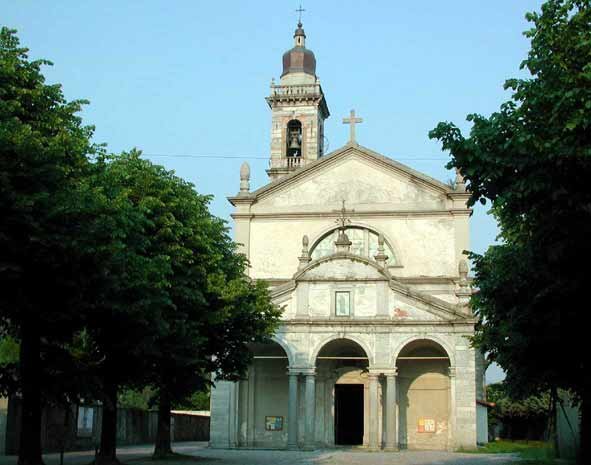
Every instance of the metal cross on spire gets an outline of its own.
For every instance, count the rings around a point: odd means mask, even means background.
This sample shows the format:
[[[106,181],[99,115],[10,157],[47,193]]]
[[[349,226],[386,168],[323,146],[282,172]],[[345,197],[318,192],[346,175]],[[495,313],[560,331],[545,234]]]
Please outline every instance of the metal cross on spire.
[[[345,201],[343,198],[342,203],[342,208],[339,210],[333,210],[333,212],[338,213],[339,213],[339,215],[336,220],[336,223],[340,225],[339,229],[344,232],[345,229],[347,224],[351,223],[351,219],[347,217],[347,213],[352,213],[356,211],[354,209],[348,210],[346,209],[345,205]]]
[[[355,110],[353,108],[350,112],[350,117],[348,118],[343,118],[343,124],[349,124],[350,126],[350,136],[349,143],[350,143],[356,144],[355,135],[356,137],[355,128],[356,123],[362,123],[364,119],[360,118],[357,118],[355,114]]]
[[[302,8],[301,3],[299,7],[299,8],[295,10],[299,15],[298,24],[301,24],[301,18],[302,12],[305,12],[306,10]]]

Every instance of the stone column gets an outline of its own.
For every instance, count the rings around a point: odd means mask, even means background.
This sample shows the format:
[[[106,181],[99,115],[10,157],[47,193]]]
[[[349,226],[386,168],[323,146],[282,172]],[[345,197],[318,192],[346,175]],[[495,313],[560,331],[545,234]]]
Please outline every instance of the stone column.
[[[298,420],[297,416],[298,404],[298,384],[299,372],[294,372],[290,370],[288,373],[289,379],[289,388],[288,411],[288,449],[297,449],[297,444]]]
[[[255,437],[255,392],[256,370],[255,365],[256,364],[252,363],[249,370],[248,385],[247,426],[247,447],[254,447]]]
[[[396,400],[397,396],[396,392],[397,372],[396,367],[395,369],[386,373],[386,431],[386,449],[391,450],[397,450],[398,448],[397,426],[396,409],[397,404]]]
[[[229,427],[229,447],[234,448],[238,446],[238,417],[239,395],[239,382],[234,382],[230,387],[230,404]]]
[[[379,434],[379,427],[378,423],[379,419],[378,414],[378,381],[379,373],[368,373],[369,387],[369,448],[372,450],[378,450],[380,445]]]
[[[305,424],[304,447],[307,450],[312,450],[316,447],[314,445],[315,433],[314,429],[315,423],[315,373],[313,371],[305,373]]]
[[[239,425],[238,429],[239,433],[238,442],[239,440],[239,446],[246,446],[247,444],[248,413],[248,388],[249,384],[248,379],[240,380],[239,391]]]
[[[450,385],[450,404],[449,423],[448,446],[448,450],[452,451],[455,450],[455,419],[457,414],[456,409],[456,369],[453,365],[448,368],[448,373]]]

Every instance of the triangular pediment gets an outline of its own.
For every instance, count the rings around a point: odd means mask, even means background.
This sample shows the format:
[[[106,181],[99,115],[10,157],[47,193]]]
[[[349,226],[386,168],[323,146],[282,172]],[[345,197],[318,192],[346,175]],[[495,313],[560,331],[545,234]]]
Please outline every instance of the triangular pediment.
[[[449,186],[416,171],[404,165],[358,145],[348,145],[281,179],[267,185],[249,195],[253,202],[253,213],[258,209],[288,208],[294,211],[303,211],[317,208],[319,206],[340,205],[343,199],[349,205],[354,205],[367,210],[395,209],[400,210],[444,209],[448,194],[452,192]]]
[[[403,324],[426,322],[441,323],[472,319],[462,308],[430,295],[412,290],[409,286],[402,284],[374,262],[365,258],[348,254],[336,254],[313,261],[295,274],[292,280],[274,289],[271,294],[274,303],[280,306],[295,295],[299,286],[305,284],[310,293],[308,304],[311,310],[317,309],[317,316],[327,312],[330,299],[331,285],[337,283],[342,286],[345,282],[352,289],[366,286],[366,291],[361,292],[366,299],[375,294],[378,285],[385,285],[384,289],[388,294],[382,302],[383,309],[377,314],[365,311],[364,316],[389,320]],[[286,315],[294,316],[295,308],[291,306]],[[378,308],[370,304],[374,312]],[[373,286],[373,291],[368,289]]]

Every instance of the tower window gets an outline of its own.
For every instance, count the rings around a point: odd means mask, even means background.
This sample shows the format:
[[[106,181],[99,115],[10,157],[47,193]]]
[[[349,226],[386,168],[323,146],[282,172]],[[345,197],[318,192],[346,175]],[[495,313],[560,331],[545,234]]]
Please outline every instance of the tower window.
[[[287,148],[286,153],[288,157],[300,157],[302,154],[302,125],[300,121],[296,120],[291,120],[287,126]]]

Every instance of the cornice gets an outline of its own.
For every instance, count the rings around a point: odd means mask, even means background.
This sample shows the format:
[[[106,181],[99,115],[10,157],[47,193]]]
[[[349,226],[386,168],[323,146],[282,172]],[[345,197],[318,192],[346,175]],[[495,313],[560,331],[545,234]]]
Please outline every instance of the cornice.
[[[472,209],[443,209],[441,210],[401,210],[397,211],[387,210],[365,211],[356,211],[349,216],[352,218],[385,217],[401,217],[405,218],[412,217],[445,216],[462,216],[460,215],[470,216]],[[292,219],[297,218],[336,218],[339,214],[332,212],[310,211],[308,212],[279,212],[257,213],[234,213],[230,216],[234,218],[245,216],[252,218]]]
[[[228,196],[227,199],[233,206],[244,205],[249,205],[253,204],[256,200],[256,197],[250,193],[242,193],[235,196]]]
[[[400,320],[380,318],[366,318],[346,319],[335,317],[333,318],[301,318],[285,320],[281,320],[280,327],[283,326],[338,326],[344,329],[347,327],[355,327],[366,326],[370,329],[375,329],[380,326],[388,327],[401,326],[407,327],[410,326],[447,326],[459,327],[461,326],[472,327],[477,323],[477,319],[438,320]]]
[[[460,278],[456,276],[436,276],[432,277],[428,276],[411,276],[403,277],[393,276],[393,279],[403,284],[410,285],[441,284],[455,284]],[[260,278],[259,280],[266,282],[270,286],[279,286],[292,281],[292,278]],[[472,278],[468,278],[468,282],[472,282]],[[394,266],[389,268],[395,268]]]

